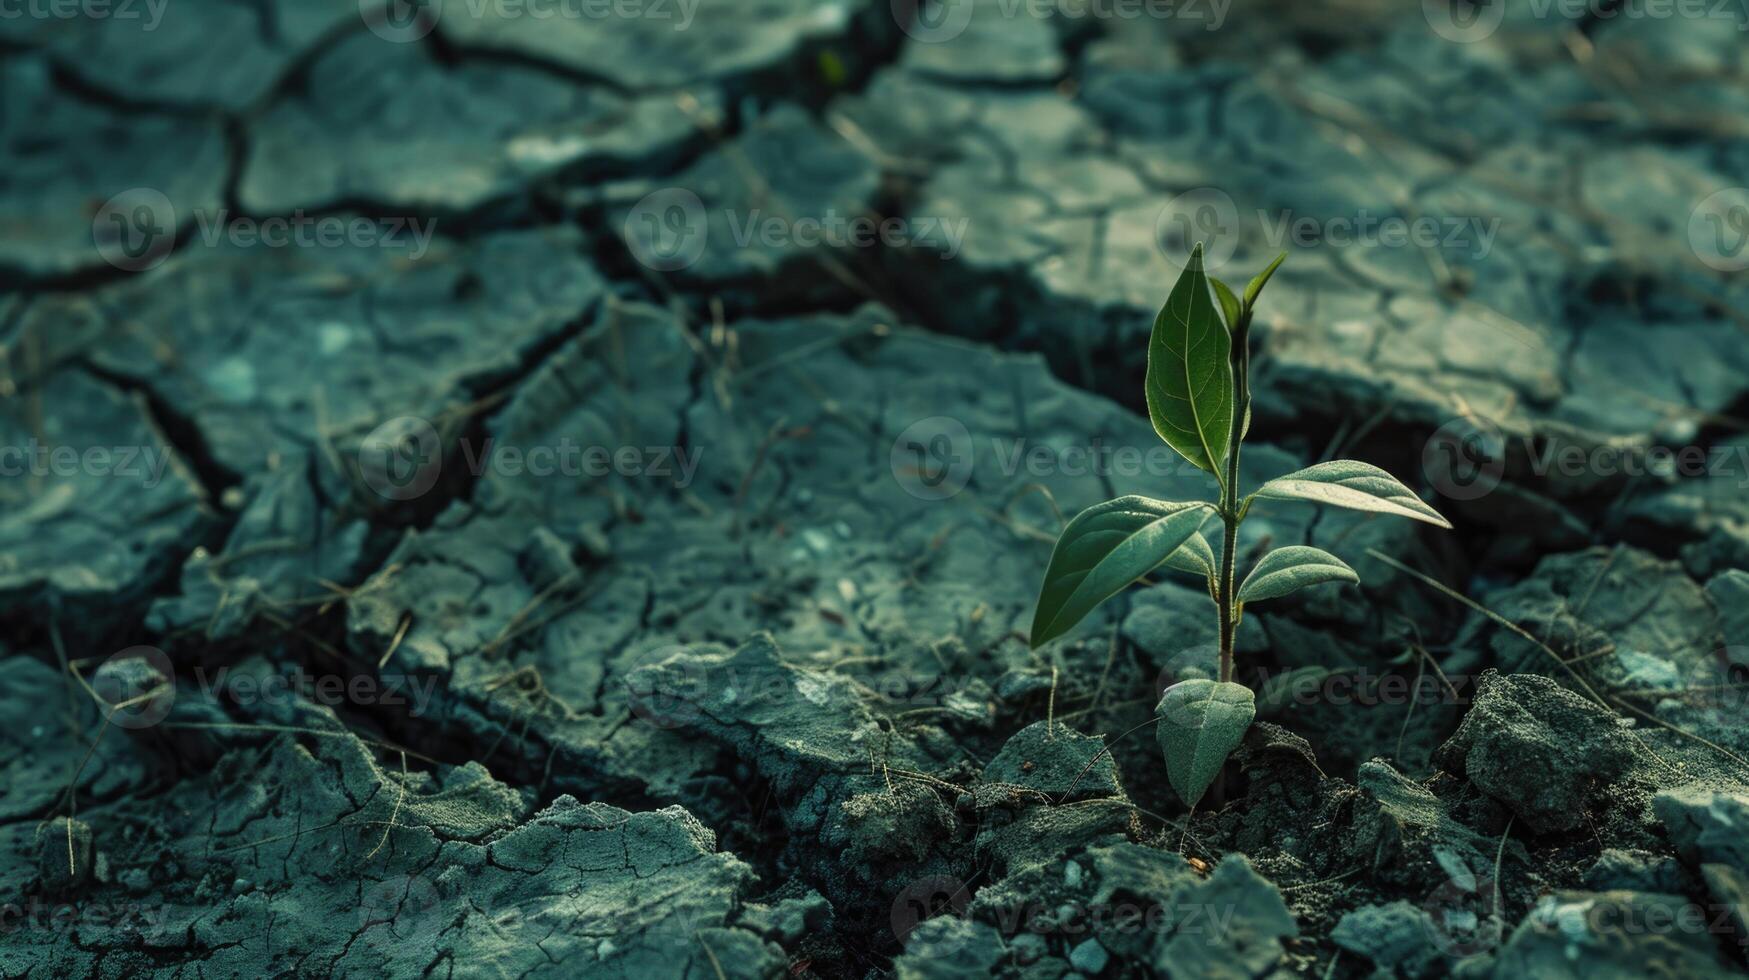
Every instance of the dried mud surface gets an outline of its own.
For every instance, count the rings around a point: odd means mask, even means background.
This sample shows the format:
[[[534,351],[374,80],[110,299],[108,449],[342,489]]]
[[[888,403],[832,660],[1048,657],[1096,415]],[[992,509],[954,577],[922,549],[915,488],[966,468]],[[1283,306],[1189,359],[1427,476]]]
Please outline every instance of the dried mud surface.
[[[1745,973],[1749,859],[1749,279],[1728,260],[1733,210],[1704,210],[1749,174],[1744,13],[1637,19],[1514,12],[1485,41],[1453,42],[1414,6],[1363,0],[1287,5],[1184,4],[1175,17],[1099,18],[1054,5],[962,3],[968,22],[900,23],[885,0],[651,3],[645,16],[539,20],[457,3],[409,23],[372,2],[176,0],[152,20],[0,18],[0,672],[0,975],[37,977],[1436,977],[1712,977]],[[1139,398],[1145,336],[1190,241],[1217,230],[1214,273],[1240,282],[1281,247],[1292,253],[1261,310],[1247,484],[1341,454],[1387,466],[1455,522],[1454,533],[1342,511],[1260,504],[1243,547],[1316,543],[1362,575],[1248,612],[1237,643],[1261,712],[1217,794],[1193,812],[1171,793],[1149,724],[1163,685],[1213,671],[1215,615],[1198,581],[1162,573],[1037,652],[1024,639],[1050,546],[1067,515],[1117,494],[1203,499],[1213,484],[1158,443]],[[1432,221],[1438,240],[1395,245],[1337,240],[1369,217]],[[340,228],[338,237],[285,243],[230,228]],[[868,241],[820,232],[863,220]]]

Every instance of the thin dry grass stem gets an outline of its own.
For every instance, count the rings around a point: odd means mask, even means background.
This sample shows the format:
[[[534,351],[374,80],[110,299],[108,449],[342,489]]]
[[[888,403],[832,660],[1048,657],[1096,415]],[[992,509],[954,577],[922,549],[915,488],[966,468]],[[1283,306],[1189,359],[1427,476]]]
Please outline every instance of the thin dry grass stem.
[[[718,957],[705,940],[702,934],[696,931],[693,934],[708,957],[718,980],[728,980]]]
[[[442,761],[399,745],[364,737],[348,729],[332,730],[318,729],[300,726],[266,725],[247,723],[223,723],[219,722],[203,723],[188,722],[184,723],[165,723],[162,727],[172,730],[193,730],[238,731],[305,735],[317,737],[347,737],[356,739],[363,744],[383,751],[399,753],[431,765],[440,765]]]
[[[1286,893],[1333,884],[1347,879],[1363,871],[1365,867],[1355,867],[1343,873],[1323,879],[1308,882],[1304,882],[1280,887],[1281,892]]]
[[[1501,874],[1505,847],[1512,827],[1517,814],[1511,813],[1501,836],[1496,855],[1494,865],[1492,882],[1497,894],[1499,891]]]
[[[1102,757],[1108,754],[1113,746],[1135,732],[1159,721],[1159,717],[1155,716],[1125,731],[1101,747],[1088,761],[1077,775],[1058,802],[1066,800],[1097,761]]]
[[[755,450],[753,458],[738,484],[732,507],[731,536],[737,536],[741,533],[744,502],[754,480],[763,467],[773,446],[782,439],[795,437],[796,433],[792,430],[786,430],[787,416],[782,416],[771,425]]]
[[[1369,547],[1368,554],[1416,578],[1486,617],[1534,645],[1563,668],[1600,707],[1610,711],[1610,705],[1571,664],[1546,644],[1532,636],[1520,626],[1438,581]],[[1749,765],[1742,758],[1695,734],[1664,722],[1636,709],[1630,709],[1633,713],[1716,750],[1749,769]],[[1672,771],[1681,771],[1662,757],[1636,732],[1627,731],[1649,755],[1661,765]],[[1618,698],[1611,698],[1616,704],[1626,707],[1625,702]]]
[[[1730,760],[1749,773],[1749,760],[1710,740],[1672,724],[1629,704],[1623,699],[1613,698],[1618,706],[1627,711],[1660,727],[1693,741],[1717,752]],[[1654,757],[1672,771],[1681,771],[1653,753]]]
[[[1047,706],[1047,740],[1054,740],[1054,727],[1056,696],[1059,678],[1059,668],[1054,662],[1051,667],[1051,683],[1049,691]]]
[[[412,624],[414,618],[411,611],[404,611],[401,617],[396,631],[387,647],[378,662],[377,668],[380,672],[389,662],[404,640]]]
[[[382,836],[375,847],[364,857],[367,862],[373,859],[386,844],[393,829],[398,825],[396,821],[402,805],[406,797],[406,785],[408,777],[406,754],[401,752],[401,779],[397,785],[399,792],[388,819],[384,827]]]
[[[1367,554],[1417,579],[1425,584],[1481,614],[1535,646],[1562,667],[1597,704],[1607,708],[1604,698],[1564,659],[1544,643],[1533,636],[1517,624],[1429,576],[1372,548],[1367,548]]]

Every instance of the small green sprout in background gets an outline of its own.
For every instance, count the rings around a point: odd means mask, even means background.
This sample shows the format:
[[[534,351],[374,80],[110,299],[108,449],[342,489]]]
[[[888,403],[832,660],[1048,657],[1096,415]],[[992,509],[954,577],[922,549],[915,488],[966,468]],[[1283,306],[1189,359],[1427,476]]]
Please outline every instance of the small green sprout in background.
[[[1332,581],[1359,582],[1356,573],[1335,555],[1309,546],[1282,547],[1265,555],[1235,589],[1238,530],[1256,500],[1302,500],[1420,520],[1449,529],[1449,522],[1383,469],[1349,459],[1324,462],[1265,483],[1241,500],[1238,484],[1240,445],[1250,425],[1249,332],[1258,296],[1284,260],[1285,253],[1249,283],[1242,297],[1205,273],[1200,243],[1155,321],[1150,338],[1145,386],[1150,418],[1158,435],[1187,460],[1216,477],[1219,502],[1171,502],[1131,495],[1094,505],[1073,518],[1055,543],[1029,637],[1035,648],[1068,632],[1102,602],[1162,566],[1203,576],[1219,613],[1219,679],[1186,679],[1165,690],[1158,707],[1158,734],[1172,787],[1191,806],[1204,794],[1255,718],[1255,700],[1251,689],[1233,682],[1235,633],[1247,603],[1279,597],[1309,586]],[[1200,529],[1217,516],[1224,528],[1224,547],[1218,559]]]

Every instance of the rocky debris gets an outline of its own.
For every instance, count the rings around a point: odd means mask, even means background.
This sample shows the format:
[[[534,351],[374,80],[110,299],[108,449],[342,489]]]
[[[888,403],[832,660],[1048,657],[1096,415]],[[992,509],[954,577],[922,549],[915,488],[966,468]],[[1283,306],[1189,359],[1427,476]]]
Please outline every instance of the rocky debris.
[[[1727,646],[1736,648],[1749,647],[1749,572],[1742,569],[1729,569],[1711,578],[1706,585],[1706,592],[1719,611],[1720,628]]]
[[[1739,790],[1724,790],[1701,783],[1693,783],[1660,792],[1653,800],[1653,807],[1681,856],[1692,865],[1705,863],[1724,864],[1749,874],[1749,796]]]
[[[1002,806],[980,812],[974,853],[979,861],[987,863],[993,875],[1004,876],[1031,868],[1051,865],[1072,853],[1098,845],[1123,840],[1135,830],[1135,809],[1127,801],[1104,799],[1096,802],[1086,801],[1066,806],[1036,805]],[[1079,873],[1064,867],[1065,875]]]
[[[1487,615],[1474,612],[1454,643],[1459,652],[1443,661],[1448,676],[1469,676],[1490,665],[1507,672],[1530,671],[1545,675],[1587,697],[1621,704],[1624,715],[1638,717],[1641,712],[1739,755],[1749,748],[1742,725],[1746,658],[1723,631],[1736,626],[1730,615],[1730,581],[1704,588],[1679,565],[1630,547],[1620,546],[1546,557],[1529,578],[1482,594],[1481,605],[1517,625],[1522,632],[1506,629]],[[1640,737],[1655,746],[1658,760],[1682,759],[1691,778],[1722,767],[1734,770],[1729,758],[1688,737],[1669,738],[1669,730],[1655,724]],[[1660,778],[1683,778],[1666,771]]]
[[[114,109],[68,95],[54,86],[50,65],[41,58],[11,57],[0,68],[0,166],[7,175],[0,201],[0,273],[9,279],[54,279],[86,272],[114,273],[147,269],[168,254],[180,227],[191,226],[196,214],[211,214],[220,203],[227,165],[224,132],[216,121],[199,117]],[[0,23],[9,29],[46,21],[27,17],[5,17]]]
[[[587,195],[604,213],[605,226],[619,233],[634,262],[694,288],[740,288],[750,303],[823,305],[828,299],[870,298],[856,271],[879,241],[867,213],[878,192],[878,168],[848,141],[794,105],[782,105],[750,122],[738,136],[678,173],[660,177],[621,181]]]
[[[1668,552],[1674,542],[1683,564],[1694,578],[1704,579],[1749,566],[1749,501],[1744,492],[1749,486],[1749,440],[1738,438],[1723,439],[1705,449],[1704,461],[1688,460],[1687,479],[1656,483],[1626,497],[1610,525],[1627,540]]]
[[[1594,549],[1545,557],[1526,580],[1486,595],[1484,604],[1569,659],[1613,647],[1611,655],[1591,656],[1585,663],[1586,676],[1602,688],[1652,685],[1653,674],[1664,673],[1672,690],[1682,687],[1681,679],[1699,676],[1702,664],[1722,645],[1715,609],[1700,586],[1684,574],[1680,566],[1633,548]],[[1476,613],[1466,627],[1463,646],[1472,651],[1491,647],[1495,654],[1492,664],[1509,673],[1531,671],[1570,681],[1570,677],[1537,646]],[[1448,661],[1459,670],[1469,669],[1471,662]]]
[[[1586,873],[1584,883],[1589,890],[1598,891],[1622,890],[1673,893],[1684,892],[1686,884],[1681,866],[1674,858],[1645,851],[1606,848]]]
[[[1478,789],[1510,808],[1537,833],[1570,830],[1581,825],[1600,791],[1631,772],[1641,751],[1616,716],[1540,675],[1502,675],[1490,669],[1477,682],[1474,701],[1454,734],[1435,756],[1441,769],[1468,778]]]
[[[984,769],[979,791],[996,795],[1019,788],[1058,803],[1071,798],[1123,796],[1116,765],[1101,738],[1080,733],[1063,725],[1053,725],[1048,722],[1034,722],[1012,736]]]
[[[21,723],[0,728],[0,826],[27,826],[35,819],[49,819],[71,783],[81,799],[111,799],[145,791],[153,784],[154,766],[128,739],[112,733],[88,746],[81,736],[97,731],[108,709],[37,655],[9,654],[0,658],[5,680],[0,686],[0,710]]]
[[[1067,65],[1062,48],[1060,30],[1050,17],[1039,16],[1039,5],[1003,6],[1001,0],[976,0],[941,16],[921,17],[905,28],[910,41],[902,50],[898,64],[920,76],[964,83],[1010,85],[1048,83],[1063,75]],[[895,5],[895,15],[903,5]]]
[[[524,758],[530,771],[577,772],[608,779],[690,779],[651,761],[688,743],[695,710],[676,703],[630,704],[624,678],[638,666],[683,649],[738,646],[758,629],[769,628],[795,666],[852,676],[881,712],[926,711],[943,724],[987,728],[1005,701],[1028,705],[1035,721],[1048,709],[1050,672],[1012,640],[1030,614],[1038,585],[1028,560],[989,560],[988,555],[1044,555],[1057,518],[1036,485],[1066,514],[1128,489],[1190,500],[1210,493],[1204,477],[1146,465],[1145,451],[1161,446],[1145,422],[1053,380],[1036,360],[998,355],[894,327],[884,311],[738,323],[721,349],[701,359],[672,315],[641,306],[609,304],[575,342],[554,353],[484,427],[496,455],[564,445],[637,449],[637,463],[566,477],[488,466],[465,501],[404,538],[348,606],[352,648],[363,659],[446,676],[441,721]],[[1388,523],[1290,506],[1257,510],[1258,534],[1279,541],[1317,541],[1344,551],[1372,543],[1397,552],[1412,539],[1378,537]],[[1105,651],[1083,671],[1063,671],[1060,703],[1093,695]],[[1261,447],[1249,454],[1257,479],[1298,466],[1293,457]],[[1311,607],[1348,620],[1370,616],[1357,603],[1325,600]],[[1199,629],[1215,620],[1187,588],[1185,608]],[[505,725],[536,734],[526,745],[498,737]],[[1094,636],[1120,606],[1091,619],[1085,633]],[[582,795],[598,786],[566,785]]]
[[[143,603],[146,595],[213,523],[206,491],[195,478],[180,450],[157,425],[145,401],[72,366],[22,374],[17,365],[0,361],[0,378],[10,392],[0,400],[0,444],[8,448],[7,474],[0,478],[0,615],[26,610],[73,635],[101,634],[116,627],[115,616],[86,616],[102,608],[126,609]],[[26,337],[25,350],[36,349]]]
[[[0,271],[33,291],[0,301],[0,447],[70,419],[60,441],[176,447],[163,482],[8,479],[0,493],[0,613],[15,632],[0,655],[0,892],[68,904],[78,921],[0,947],[0,974],[427,975],[489,962],[512,975],[802,976],[1357,975],[1716,969],[1689,933],[1612,936],[1611,916],[1662,916],[1707,891],[1723,934],[1741,935],[1742,856],[1720,838],[1740,789],[1743,573],[1749,545],[1739,480],[1541,469],[1553,450],[1695,444],[1725,451],[1745,393],[1741,279],[1712,273],[1690,209],[1749,166],[1727,109],[1744,105],[1738,23],[1522,16],[1476,45],[1434,37],[1422,12],[1351,0],[1342,11],[1241,11],[1219,32],[1183,19],[1105,20],[980,0],[951,39],[872,0],[669,5],[670,17],[550,17],[429,3],[397,44],[376,8],[188,0],[151,31],[114,19],[2,18],[7,238]],[[1226,804],[1180,822],[1147,737],[1120,739],[1168,682],[1211,672],[1214,619],[1195,578],[1158,576],[1044,651],[1020,640],[1054,531],[1077,509],[1121,493],[1207,500],[1213,483],[1175,462],[1134,411],[1143,337],[1188,240],[1242,237],[1215,271],[1231,280],[1290,250],[1259,325],[1257,441],[1246,448],[1246,485],[1334,453],[1375,459],[1423,492],[1468,497],[1422,443],[1448,423],[1506,451],[1505,484],[1456,508],[1468,533],[1438,543],[1399,523],[1287,504],[1256,509],[1239,563],[1266,542],[1330,548],[1362,573],[1362,589],[1317,589],[1245,617],[1239,662],[1262,699],[1290,675],[1356,681],[1356,699],[1285,700],[1250,732]],[[435,692],[408,712],[353,704],[336,715],[241,688],[305,659]],[[1409,778],[1458,714],[1363,703],[1384,681],[1431,666],[1409,643],[1435,651],[1465,697],[1484,668],[1548,673],[1554,683],[1494,675],[1429,779]],[[389,242],[250,248],[212,231],[222,197],[259,220],[308,208]],[[1373,547],[1437,576],[1546,641],[1573,669],[1481,614],[1454,632],[1456,606],[1366,554]],[[1438,245],[1342,246],[1330,230],[1367,217],[1432,218]],[[830,223],[902,217],[905,240],[842,248]],[[944,880],[950,915],[900,922],[910,883]],[[120,657],[83,632],[141,634],[176,658]],[[99,703],[164,686],[120,720],[157,722],[106,733]],[[151,261],[179,226],[182,247],[159,268],[119,283],[131,250]],[[871,295],[984,347],[905,329]],[[175,211],[114,207],[108,196],[155,187]],[[1586,687],[1645,724],[1614,729]],[[206,696],[188,681],[216,663],[232,672]],[[1100,912],[1170,912],[1150,930]],[[1503,931],[1546,892],[1505,951]]]
[[[1002,976],[1000,968],[1011,953],[1001,934],[991,925],[953,916],[938,916],[919,923],[908,933],[904,953],[893,960],[893,974],[897,980],[948,980],[968,976]]]
[[[1734,935],[1734,940],[1739,949],[1749,949],[1749,875],[1735,867],[1718,864],[1703,864],[1700,869],[1713,904],[1707,906],[1711,915],[1711,932],[1725,932],[1723,927],[1727,922]],[[1716,913],[1722,910],[1726,915],[1726,923],[1720,923]]]
[[[625,679],[635,706],[671,701],[689,715],[693,732],[722,742],[771,786],[792,841],[818,838],[826,853],[810,860],[805,873],[812,883],[834,901],[848,902],[872,885],[882,893],[896,891],[892,883],[939,865],[942,872],[958,870],[937,853],[956,830],[956,820],[930,787],[928,773],[942,764],[915,736],[886,728],[869,710],[855,686],[847,677],[787,665],[769,637],[760,635],[730,654],[684,653],[635,669]],[[898,786],[922,778],[923,785]]]
[[[201,434],[213,464],[241,477],[263,474],[298,457],[353,458],[371,430],[398,417],[414,416],[436,429],[452,430],[479,408],[469,403],[523,373],[526,360],[552,345],[600,300],[605,285],[584,257],[582,236],[566,228],[505,232],[456,243],[436,236],[431,222],[336,215],[332,225],[372,236],[380,247],[327,248],[234,244],[189,249],[153,274],[88,293],[47,295],[27,309],[19,331],[38,340],[49,358],[87,358],[107,373],[143,386]],[[410,499],[410,489],[392,485],[383,490]]]
[[[698,3],[641,5],[631,17],[607,7],[579,6],[576,15],[560,17],[529,15],[535,9],[497,4],[476,12],[453,11],[437,22],[444,36],[467,50],[520,56],[587,76],[604,78],[620,89],[649,90],[703,83],[717,83],[737,95],[759,82],[773,84],[815,77],[809,59],[825,51],[835,52],[841,65],[852,60],[857,48],[849,43],[854,37],[862,48],[879,48],[898,28],[888,5],[859,0],[761,0],[754,10],[735,0],[702,0]]]
[[[1282,942],[1298,935],[1299,929],[1276,887],[1255,873],[1243,855],[1229,854],[1220,863],[1209,878],[1172,896],[1177,928],[1156,936],[1153,963],[1156,970],[1171,980],[1218,976],[1259,977],[1271,971],[1283,954]]]
[[[1382,973],[1411,978],[1433,975],[1436,968],[1446,966],[1437,946],[1429,942],[1437,927],[1426,910],[1405,900],[1400,900],[1382,905],[1365,905],[1345,914],[1330,935],[1331,941],[1343,949],[1369,959]]]
[[[1181,61],[1165,43],[1129,55],[1139,31],[1113,32],[1089,45],[1075,89],[971,86],[928,64],[931,48],[881,74],[838,110],[887,154],[887,170],[916,189],[911,214],[969,223],[962,249],[948,259],[929,246],[896,256],[922,283],[931,323],[1045,352],[1062,375],[1091,388],[1134,389],[1161,281],[1171,279],[1195,239],[1210,240],[1212,273],[1242,280],[1284,248],[1292,253],[1259,320],[1265,343],[1255,382],[1260,417],[1293,428],[1308,419],[1347,419],[1396,434],[1468,425],[1499,445],[1509,478],[1560,499],[1621,487],[1624,478],[1543,468],[1528,436],[1567,448],[1633,452],[1690,441],[1704,419],[1742,397],[1745,360],[1737,329],[1713,301],[1726,287],[1691,275],[1680,216],[1729,183],[1722,131],[1709,133],[1707,153],[1639,144],[1631,154],[1585,154],[1590,138],[1568,115],[1597,96],[1589,79],[1553,58],[1512,59],[1486,45],[1450,44],[1410,15],[1384,29],[1385,39],[1315,59],[1289,44],[1262,59]],[[1650,316],[1609,285],[1625,271],[1560,255],[1624,253],[1652,293]],[[1432,242],[1391,247],[1376,232],[1383,222],[1439,228]],[[934,51],[985,42],[973,27]],[[1504,167],[1521,176],[1506,187],[1480,176]],[[1349,230],[1370,221],[1376,229],[1348,247]],[[1645,70],[1673,82],[1671,70],[1647,58]],[[1568,172],[1576,153],[1586,157],[1578,182]],[[1650,382],[1636,350],[1658,361]]]
[[[272,0],[251,7],[219,0],[195,0],[186,4],[122,4],[77,16],[16,16],[0,20],[0,34],[8,43],[47,51],[59,65],[113,98],[190,107],[215,107],[241,111],[266,97],[294,65],[335,33],[365,28],[360,13],[387,4],[384,0]]]
[[[1259,977],[1269,972],[1283,954],[1282,940],[1297,935],[1297,927],[1276,888],[1253,870],[1244,855],[1228,854],[1205,880],[1178,854],[1119,840],[1091,846],[1051,862],[1013,870],[998,882],[979,890],[964,913],[968,919],[993,926],[1023,963],[1046,956],[1059,957],[1083,973],[1096,974],[1106,962],[1149,963],[1157,975],[1175,979],[1205,976]]]
[[[250,127],[248,154],[238,192],[241,205],[250,212],[267,214],[365,201],[383,209],[408,209],[413,215],[463,213],[517,198],[537,182],[559,177],[576,180],[671,170],[722,118],[713,90],[629,95],[608,86],[586,86],[533,68],[487,63],[440,64],[429,50],[417,45],[385,45],[380,39],[361,33],[328,48],[310,66],[307,84],[278,102]]]
[[[1454,813],[1454,807],[1425,786],[1402,775],[1386,763],[1376,760],[1362,765],[1356,783],[1374,804],[1357,816],[1351,849],[1358,854],[1368,854],[1381,863],[1379,875],[1395,884],[1425,888],[1428,881],[1456,882],[1460,891],[1474,894],[1478,882],[1493,879],[1494,844]],[[1387,867],[1383,865],[1386,857],[1392,858]]]
[[[1543,897],[1516,928],[1495,958],[1492,976],[1500,978],[1534,976],[1614,980],[1657,975],[1709,978],[1741,975],[1721,958],[1708,910],[1679,896],[1623,891],[1591,893],[1565,891]]]
[[[152,576],[194,552],[183,570],[183,595],[158,602],[153,622],[165,631],[195,628],[213,637],[233,635],[262,608],[293,621],[317,600],[337,598],[322,582],[357,582],[367,534],[365,511],[416,513],[422,501],[467,482],[473,460],[453,448],[483,399],[517,377],[602,297],[602,282],[580,255],[580,238],[568,231],[504,233],[465,244],[417,240],[407,226],[365,222],[394,246],[376,250],[231,247],[191,249],[152,275],[87,293],[48,294],[23,309],[17,340],[50,363],[90,361],[102,377],[149,393],[133,399],[69,368],[51,377],[49,431],[18,429],[8,443],[86,452],[100,432],[117,475],[55,477],[55,492],[33,493],[31,508],[12,512],[57,527],[59,559],[29,561],[41,578],[65,561],[79,591],[124,600]],[[240,480],[239,497],[206,502],[239,508],[226,540],[201,551],[195,530],[212,523],[198,508],[191,470],[200,474],[207,489]],[[104,548],[80,559],[79,536],[108,542],[117,534],[141,539],[127,549]],[[144,410],[150,404],[190,437],[171,445]],[[10,425],[23,426],[35,386],[8,400]],[[22,493],[33,480],[8,478],[7,485]]]
[[[81,821],[60,817],[46,822],[38,830],[38,872],[43,889],[50,894],[63,894],[88,882],[93,875],[95,862],[91,826]]]
[[[301,457],[302,467],[286,465],[267,474],[251,487],[254,494],[239,512],[222,547],[215,553],[202,545],[189,554],[181,569],[181,593],[156,599],[148,612],[147,626],[156,632],[175,636],[191,630],[207,640],[231,639],[244,634],[257,616],[266,613],[283,624],[303,618],[311,610],[341,597],[333,583],[357,581],[361,577],[369,526],[362,518],[342,515],[327,507],[316,485],[321,476],[311,470],[314,461]]]
[[[379,764],[366,744],[339,729],[324,709],[307,708],[301,719],[312,737],[282,736],[227,752],[211,772],[177,781],[164,808],[143,816],[106,803],[89,808],[76,845],[88,868],[95,839],[99,883],[84,882],[71,929],[22,929],[0,953],[0,966],[11,973],[30,965],[62,975],[88,975],[99,963],[140,970],[163,958],[199,959],[208,971],[257,975],[307,969],[319,961],[322,972],[419,973],[434,964],[491,962],[519,975],[685,975],[716,968],[729,977],[765,977],[782,968],[782,954],[755,934],[733,926],[751,870],[733,856],[716,852],[714,835],[679,807],[641,813],[562,797],[530,816],[523,795],[494,780],[478,764],[410,772]],[[50,823],[43,846],[44,868],[65,868],[65,846]],[[96,916],[96,909],[120,910],[125,916]],[[106,880],[101,870],[106,860],[118,874]]]

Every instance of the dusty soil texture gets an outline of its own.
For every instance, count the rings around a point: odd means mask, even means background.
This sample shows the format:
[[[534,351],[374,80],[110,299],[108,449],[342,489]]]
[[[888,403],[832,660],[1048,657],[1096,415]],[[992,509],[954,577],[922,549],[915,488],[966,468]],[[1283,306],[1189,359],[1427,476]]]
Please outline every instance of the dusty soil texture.
[[[320,0],[182,1],[0,16],[0,974],[9,977],[1351,978],[1741,976],[1749,919],[1749,22],[1741,4],[1469,4],[1461,0],[1109,4],[880,0],[649,0],[616,5]],[[1068,516],[1118,494],[1211,500],[1213,481],[1169,453],[1149,425],[1140,385],[1152,320],[1196,239],[1217,275],[1236,283],[1288,250],[1258,317],[1247,485],[1338,455],[1384,465],[1455,523],[1455,531],[1272,500],[1247,520],[1239,563],[1286,543],[1327,548],[1361,573],[1246,612],[1238,637],[1239,678],[1258,692],[1259,719],[1199,808],[1176,798],[1151,725],[1164,686],[1215,671],[1216,612],[1197,579],[1162,570],[1036,652],[1025,638],[1051,545]]]

